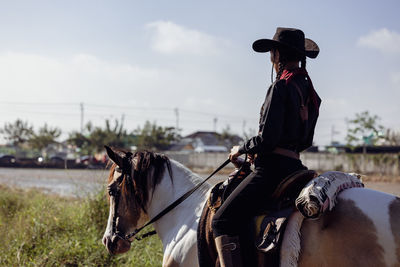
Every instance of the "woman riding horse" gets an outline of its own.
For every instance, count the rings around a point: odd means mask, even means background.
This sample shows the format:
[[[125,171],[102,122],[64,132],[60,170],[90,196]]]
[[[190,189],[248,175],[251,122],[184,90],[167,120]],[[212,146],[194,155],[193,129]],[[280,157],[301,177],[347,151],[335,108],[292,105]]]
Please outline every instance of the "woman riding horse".
[[[247,226],[253,216],[265,209],[265,206],[274,190],[283,179],[295,171],[306,169],[299,158],[299,153],[312,145],[313,137],[321,101],[314,89],[310,78],[306,70],[306,57],[316,58],[319,52],[317,44],[311,40],[306,38],[301,30],[289,28],[277,28],[273,39],[261,39],[253,42],[253,49],[257,52],[271,52],[271,61],[277,73],[276,79],[269,88],[264,103],[261,108],[258,134],[248,140],[241,146],[233,147],[229,156],[234,163],[241,154],[247,154],[255,166],[255,170],[241,182],[218,210],[213,219],[212,225],[217,249],[221,266],[243,266],[243,259],[239,243],[239,237],[241,230]],[[253,264],[247,259],[246,266]]]

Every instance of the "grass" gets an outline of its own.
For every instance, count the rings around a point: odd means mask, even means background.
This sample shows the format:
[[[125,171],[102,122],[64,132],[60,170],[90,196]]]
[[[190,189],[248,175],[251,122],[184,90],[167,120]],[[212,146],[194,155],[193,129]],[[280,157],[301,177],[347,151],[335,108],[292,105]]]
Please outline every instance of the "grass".
[[[131,249],[128,253],[117,256],[110,256],[101,242],[102,236],[107,222],[108,210],[107,200],[103,191],[86,199],[65,198],[47,195],[35,190],[25,191],[0,186],[0,234],[1,238],[0,247],[0,266],[141,266],[161,266],[162,260],[162,245],[157,236],[150,237],[144,240],[134,242]]]

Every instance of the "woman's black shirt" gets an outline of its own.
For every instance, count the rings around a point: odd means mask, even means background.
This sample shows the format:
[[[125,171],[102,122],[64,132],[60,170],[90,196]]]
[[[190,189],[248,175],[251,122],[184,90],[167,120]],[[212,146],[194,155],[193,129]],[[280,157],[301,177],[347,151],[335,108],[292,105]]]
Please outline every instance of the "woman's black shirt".
[[[306,75],[298,74],[289,81],[283,79],[275,81],[269,88],[260,112],[259,130],[259,134],[247,140],[238,150],[242,153],[257,154],[257,159],[271,153],[277,147],[288,149],[297,152],[301,152],[312,145],[314,131],[319,113],[318,111],[321,100],[315,92],[309,79]],[[301,97],[296,87],[296,84],[301,91],[303,99],[308,109],[308,120],[302,121],[300,115]],[[310,101],[310,97],[316,97],[315,101]],[[309,96],[314,93],[314,96]]]

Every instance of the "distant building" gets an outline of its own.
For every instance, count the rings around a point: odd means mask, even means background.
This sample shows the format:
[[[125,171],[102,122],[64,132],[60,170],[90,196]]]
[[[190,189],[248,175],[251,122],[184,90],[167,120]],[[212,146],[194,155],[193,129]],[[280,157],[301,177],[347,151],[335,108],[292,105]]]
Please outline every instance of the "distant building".
[[[170,151],[193,152],[228,152],[233,145],[237,145],[244,140],[236,135],[232,135],[229,139],[225,139],[219,134],[215,132],[209,131],[198,131],[184,137],[177,143],[171,146],[168,150]]]

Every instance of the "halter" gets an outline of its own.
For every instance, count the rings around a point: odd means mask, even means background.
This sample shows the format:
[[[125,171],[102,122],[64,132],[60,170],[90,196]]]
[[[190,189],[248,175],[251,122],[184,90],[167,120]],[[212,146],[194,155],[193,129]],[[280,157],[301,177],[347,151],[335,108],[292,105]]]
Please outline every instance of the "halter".
[[[128,234],[124,234],[118,231],[116,225],[119,218],[117,211],[118,209],[119,200],[121,193],[121,185],[124,175],[128,176],[130,179],[130,172],[123,169],[117,168],[114,170],[121,174],[118,178],[107,187],[108,192],[110,196],[110,199],[114,198],[114,205],[112,223],[112,234],[117,237],[126,241],[132,242],[131,238],[135,237],[136,240],[140,240],[149,236],[156,234],[156,231],[151,231],[146,233],[139,237],[136,237],[137,234],[146,227],[158,220],[177,206],[185,200],[199,188],[214,175],[227,165],[231,161],[228,159],[223,163],[215,170],[205,179],[172,203],[150,220],[141,227],[136,229]],[[129,162],[131,159],[129,157]]]
[[[129,175],[128,173],[124,173],[121,169],[117,168],[114,170],[121,174],[118,178],[107,187],[108,193],[110,197],[110,200],[114,199],[113,215],[112,222],[112,234],[122,239],[126,240],[124,235],[123,237],[117,229],[116,225],[119,218],[117,210],[118,210],[119,199],[121,194],[121,187],[120,187],[123,180],[124,175]]]

